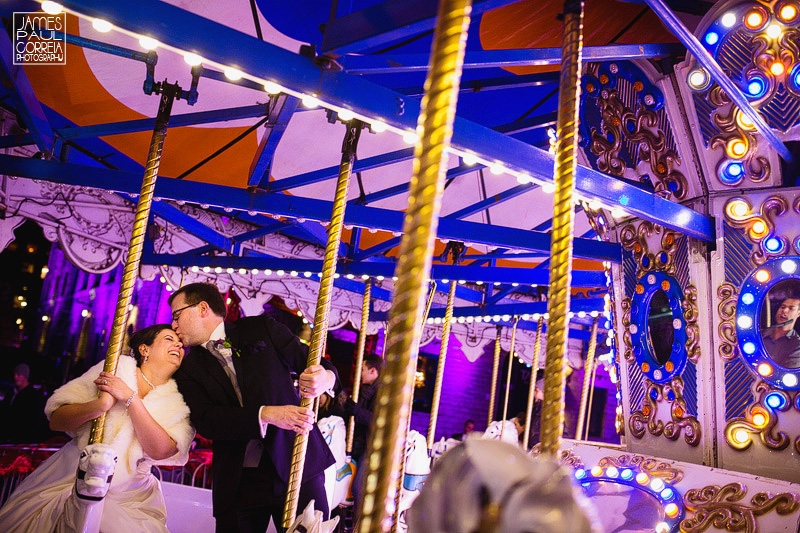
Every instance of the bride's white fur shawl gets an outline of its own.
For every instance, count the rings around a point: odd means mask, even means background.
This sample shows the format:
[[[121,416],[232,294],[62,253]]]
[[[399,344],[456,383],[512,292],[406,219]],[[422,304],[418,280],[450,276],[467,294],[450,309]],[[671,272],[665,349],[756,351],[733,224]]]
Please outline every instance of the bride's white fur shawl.
[[[113,446],[118,455],[118,464],[111,486],[127,481],[135,472],[148,473],[153,464],[164,465],[184,465],[188,460],[188,452],[195,433],[189,421],[189,410],[177,388],[175,381],[171,379],[149,392],[143,399],[144,405],[153,417],[177,443],[178,452],[170,458],[156,461],[145,455],[135,435],[132,423],[123,402],[118,401],[106,414],[103,443]],[[54,411],[63,405],[88,402],[96,398],[98,392],[94,382],[103,368],[103,361],[88,370],[84,375],[67,383],[55,391],[46,404],[45,413],[49,419]],[[121,355],[118,362],[117,374],[132,390],[137,391],[136,362],[132,356]],[[90,421],[81,426],[74,432],[69,432],[80,450],[88,443],[91,426]]]

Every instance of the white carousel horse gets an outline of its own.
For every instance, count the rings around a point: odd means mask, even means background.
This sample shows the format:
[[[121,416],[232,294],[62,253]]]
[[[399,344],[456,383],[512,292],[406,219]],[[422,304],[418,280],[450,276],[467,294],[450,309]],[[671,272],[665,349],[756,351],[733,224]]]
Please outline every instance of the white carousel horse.
[[[323,514],[319,511],[315,511],[314,506],[314,500],[311,500],[301,515],[296,518],[287,531],[287,533],[332,533],[338,524],[339,520],[339,516],[327,521],[323,521]]]
[[[108,492],[117,462],[117,455],[113,448],[107,445],[98,443],[88,445],[81,451],[74,490],[64,505],[64,511],[56,525],[55,532],[79,531],[83,533],[91,533],[99,531],[103,507],[103,499]]]
[[[405,531],[405,514],[419,494],[431,470],[430,466],[431,462],[428,456],[426,437],[413,429],[408,435],[405,452],[405,473],[399,505],[399,531]]]
[[[443,436],[440,441],[433,444],[430,452],[431,460],[431,464],[435,464],[435,463],[445,452],[462,443],[463,441],[451,438],[445,439]]]
[[[454,448],[437,463],[420,494],[408,514],[408,532],[413,533],[444,531],[451,533],[467,533],[475,531],[514,533],[533,531],[541,533],[595,533],[602,530],[588,501],[572,484],[571,476],[550,458],[530,458],[516,446],[504,442],[485,439],[468,439],[460,446]]]
[[[325,469],[325,485],[328,498],[329,509],[331,510],[346,502],[350,493],[350,488],[355,470],[354,464],[346,454],[346,426],[344,420],[337,416],[331,416],[319,420],[317,424],[335,459],[335,464]]]
[[[502,421],[495,421],[491,422],[481,438],[485,439],[498,440],[512,444],[518,444],[519,433],[512,419],[506,420],[504,426]]]

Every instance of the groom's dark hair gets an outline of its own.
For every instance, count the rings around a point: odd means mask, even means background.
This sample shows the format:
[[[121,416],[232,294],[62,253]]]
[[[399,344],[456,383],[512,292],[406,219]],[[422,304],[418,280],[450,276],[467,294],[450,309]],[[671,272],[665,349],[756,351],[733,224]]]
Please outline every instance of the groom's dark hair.
[[[217,315],[224,318],[227,313],[225,302],[221,294],[215,285],[208,283],[197,282],[186,285],[180,288],[169,297],[168,302],[171,305],[174,299],[180,294],[184,294],[185,300],[187,305],[196,304],[205,301],[213,312]]]

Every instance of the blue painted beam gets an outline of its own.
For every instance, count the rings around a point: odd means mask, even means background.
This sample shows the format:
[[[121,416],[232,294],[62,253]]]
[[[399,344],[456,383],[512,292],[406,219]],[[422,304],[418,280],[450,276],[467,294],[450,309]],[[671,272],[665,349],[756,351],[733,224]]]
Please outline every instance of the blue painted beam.
[[[274,154],[291,118],[298,107],[299,99],[282,93],[275,100],[270,113],[269,126],[263,135],[255,156],[249,170],[248,186],[255,186],[268,189]]]
[[[789,150],[750,102],[740,89],[728,76],[708,51],[674,14],[663,0],[645,0],[646,4],[655,12],[664,24],[683,44],[695,57],[700,65],[704,67],[729,97],[747,117],[770,145],[787,162],[792,162],[792,156]]]
[[[438,3],[427,0],[388,0],[381,3],[333,20],[325,25],[324,36],[321,49],[323,53],[336,55],[362,51],[434,29]],[[471,12],[472,18],[487,10],[513,3],[518,0],[475,0],[472,4]]]
[[[556,124],[557,116],[557,112],[553,112],[542,115],[516,121],[493,128],[496,131],[506,134],[516,134],[537,129],[545,128]]]
[[[28,130],[33,137],[39,150],[47,154],[52,154],[55,138],[55,134],[48,121],[22,66],[13,64],[13,46],[7,31],[0,31],[0,80],[14,107]]]
[[[190,50],[209,60],[222,64],[235,63],[239,69],[256,78],[276,82],[294,95],[314,94],[325,104],[349,109],[358,115],[381,121],[393,128],[409,132],[415,131],[421,103],[358,76],[353,76],[341,71],[320,68],[313,59],[299,55],[158,0],[140,0],[136,2],[117,0],[64,0],[64,6],[86,16],[100,17],[137,34],[149,34],[161,42],[182,50]],[[609,208],[619,207],[627,213],[702,240],[715,241],[714,223],[712,218],[586,167],[578,167],[575,182],[575,194],[589,201],[597,200]],[[553,157],[545,150],[504,135],[462,118],[456,116],[450,150],[470,152],[487,161],[498,161],[511,171],[528,174],[543,182],[552,182]]]
[[[403,183],[365,195],[364,204],[366,205],[379,200],[405,193],[409,190],[409,183]],[[462,164],[457,167],[449,169],[446,174],[446,181],[484,168],[484,166],[479,164],[471,165]],[[356,198],[349,203],[358,203]]]
[[[487,305],[478,310],[472,307],[457,307],[453,309],[453,317],[466,316],[476,316],[476,310],[483,316],[509,315],[513,317],[525,314],[537,314],[544,315],[547,311],[547,302],[519,302],[511,304]],[[605,302],[604,298],[578,298],[572,297],[570,300],[570,311],[576,313],[583,311],[588,314],[593,311],[603,313]],[[432,308],[428,317],[433,318],[443,318],[445,313],[445,308]]]
[[[65,39],[67,43],[78,46],[129,59],[146,63],[152,62],[154,65],[157,61],[157,55],[155,51],[144,52],[102,42],[75,35],[58,32],[54,32],[56,37]]]
[[[561,64],[561,47],[555,48],[516,49],[470,51],[466,51],[463,65],[464,69],[553,65]],[[390,54],[345,56],[339,60],[348,74],[390,74],[409,72],[425,72],[429,67],[429,54],[424,53],[416,54]],[[683,47],[676,44],[641,44],[639,45],[621,45],[589,46],[583,47],[582,58],[584,62],[599,62],[609,60],[626,60],[660,58],[684,53]]]
[[[274,181],[268,184],[265,184],[263,188],[272,192],[279,192],[306,185],[317,183],[338,177],[339,169],[339,165],[326,168]],[[412,147],[358,160],[354,163],[352,172],[355,173],[373,169],[399,162],[407,161],[413,159],[413,154],[414,148]]]
[[[278,193],[253,193],[239,188],[167,178],[159,178],[154,196],[249,211],[316,220],[329,220],[332,212],[333,202],[293,196]],[[130,193],[138,193],[141,182],[141,175],[111,169],[24,158],[0,154],[0,173]],[[439,222],[438,238],[532,251],[545,251],[550,249],[550,235],[525,230],[442,218]],[[350,204],[345,212],[345,224],[396,232],[402,231],[404,212]],[[621,247],[617,244],[574,238],[573,257],[621,262]]]
[[[273,221],[259,228],[243,233],[237,235],[231,238],[233,244],[232,251],[233,255],[240,255],[242,251],[242,244],[251,240],[278,232],[286,228],[287,224],[281,221]]]
[[[216,268],[240,268],[292,272],[296,272],[302,275],[307,272],[312,273],[311,278],[316,280],[323,267],[323,260],[267,257],[255,252],[245,257],[229,256],[187,256],[171,260],[172,255],[162,254],[151,258],[158,264],[173,266],[192,266]],[[456,265],[432,265],[431,279],[448,280],[454,279],[467,282],[481,281],[487,283],[499,281],[506,282],[515,282],[528,285],[540,285],[548,283],[549,271],[520,268],[486,267],[475,267]],[[376,277],[393,278],[396,266],[393,262],[357,262],[341,261],[337,264],[336,271],[340,276],[352,278]],[[573,286],[585,288],[607,287],[604,272],[586,271],[573,271]]]
[[[373,246],[367,249],[361,250],[355,254],[353,259],[356,261],[361,261],[385,252],[399,245],[401,241],[401,237],[393,237],[381,243]]]
[[[532,87],[550,84],[555,84],[559,83],[559,72],[546,72],[525,75],[511,76],[471,80],[462,80],[460,86],[460,92],[480,92],[527,87]],[[394,89],[395,91],[405,96],[413,96],[418,97],[424,94],[424,86],[414,86]]]
[[[0,137],[0,148],[8,148],[32,145],[36,144],[36,137],[31,133],[21,133],[14,135],[9,135]]]
[[[529,183],[519,185],[507,190],[489,197],[481,201],[447,215],[442,218],[458,219],[465,218],[512,199],[537,188],[537,186]]]
[[[247,106],[200,112],[173,115],[170,119],[170,128],[185,126],[223,122],[264,116],[269,110],[267,104],[257,104]],[[155,119],[147,118],[127,121],[79,127],[77,126],[58,129],[56,134],[65,139],[72,139],[91,138],[119,134],[146,131],[152,131],[155,124]]]

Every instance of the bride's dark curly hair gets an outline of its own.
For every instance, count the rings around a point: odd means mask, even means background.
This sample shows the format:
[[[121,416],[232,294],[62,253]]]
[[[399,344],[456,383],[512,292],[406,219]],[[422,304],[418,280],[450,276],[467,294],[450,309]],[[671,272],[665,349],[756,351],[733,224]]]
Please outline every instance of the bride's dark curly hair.
[[[136,360],[137,366],[141,366],[143,357],[139,349],[142,345],[151,346],[160,332],[166,329],[172,329],[171,324],[156,324],[141,329],[135,332],[129,337],[128,344],[131,350],[131,354]]]

